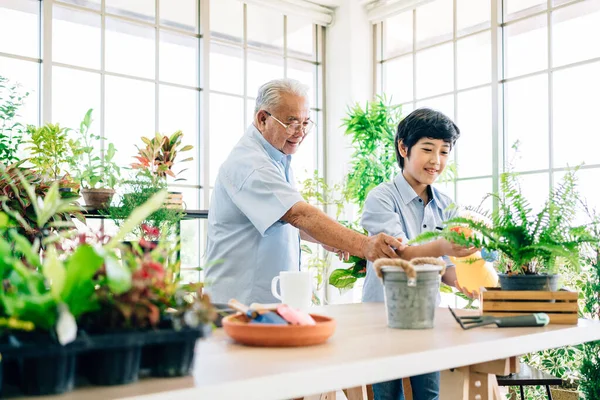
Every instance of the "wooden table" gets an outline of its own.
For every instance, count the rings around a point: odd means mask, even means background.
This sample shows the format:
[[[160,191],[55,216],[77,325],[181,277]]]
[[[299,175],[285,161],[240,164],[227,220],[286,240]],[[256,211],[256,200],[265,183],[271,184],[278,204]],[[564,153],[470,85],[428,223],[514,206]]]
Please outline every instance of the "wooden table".
[[[215,331],[213,337],[198,343],[194,377],[167,379],[149,379],[121,387],[97,387],[83,388],[57,398],[90,400],[119,398],[156,399],[227,399],[262,400],[295,398],[430,372],[440,371],[505,359],[531,352],[600,339],[600,323],[581,319],[577,326],[553,325],[542,328],[503,328],[487,327],[463,331],[445,308],[437,309],[435,328],[430,330],[400,330],[387,328],[385,308],[382,303],[325,306],[314,310],[334,317],[338,324],[335,334],[325,345],[300,348],[253,348],[235,344],[220,330]],[[462,394],[445,391],[443,382],[441,398],[462,398]],[[468,372],[468,368],[456,369],[457,379],[461,372]]]

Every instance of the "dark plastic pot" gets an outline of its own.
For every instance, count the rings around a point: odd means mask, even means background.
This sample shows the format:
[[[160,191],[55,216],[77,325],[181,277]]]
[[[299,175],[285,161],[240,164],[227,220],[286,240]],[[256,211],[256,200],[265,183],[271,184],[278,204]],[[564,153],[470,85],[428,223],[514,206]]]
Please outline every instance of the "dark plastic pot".
[[[41,332],[28,332],[12,336],[10,342],[11,349],[6,352],[7,358],[14,360],[12,369],[18,369],[17,375],[20,389],[27,395],[48,395],[59,394],[71,391],[75,383],[75,372],[76,354],[85,344],[79,339],[65,346],[58,343],[47,333]]]
[[[66,351],[62,354],[57,354],[53,356],[49,356],[32,358],[26,358],[20,361],[21,389],[25,394],[34,395],[48,395],[64,393],[73,390],[75,379],[75,369],[76,355],[74,352]]]
[[[81,371],[92,384],[101,385],[120,385],[134,382],[138,380],[140,367],[141,349],[144,344],[144,333],[133,332],[129,333],[120,333],[97,335],[89,335],[90,346],[93,350],[89,352],[82,354],[79,359],[81,363]]]
[[[549,275],[545,274],[533,275],[522,274],[516,275],[499,274],[499,280],[502,290],[519,291],[558,291],[558,284],[560,275],[556,274]]]
[[[148,341],[161,342],[145,346],[142,353],[142,363],[143,367],[150,369],[150,375],[157,377],[167,377],[184,376],[189,375],[193,365],[195,344],[198,338],[202,337],[203,333],[202,329],[186,329],[181,331],[167,330],[149,333]]]

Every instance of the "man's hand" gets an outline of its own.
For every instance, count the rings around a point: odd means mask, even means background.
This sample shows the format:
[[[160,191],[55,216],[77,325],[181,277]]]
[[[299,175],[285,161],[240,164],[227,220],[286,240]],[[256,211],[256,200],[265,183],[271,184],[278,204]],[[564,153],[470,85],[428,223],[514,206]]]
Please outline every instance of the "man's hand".
[[[367,237],[363,245],[362,251],[363,257],[369,261],[374,261],[380,258],[399,258],[395,251],[402,251],[407,246],[401,243],[402,239],[398,239],[383,233],[378,234],[373,236]]]
[[[342,250],[326,245],[322,244],[322,247],[327,251],[334,253],[336,253],[339,259],[340,260],[344,261],[348,261],[350,256],[350,252]]]
[[[471,255],[480,249],[474,247],[465,247],[451,242],[445,239],[439,239],[438,244],[442,255],[458,257],[466,257]]]

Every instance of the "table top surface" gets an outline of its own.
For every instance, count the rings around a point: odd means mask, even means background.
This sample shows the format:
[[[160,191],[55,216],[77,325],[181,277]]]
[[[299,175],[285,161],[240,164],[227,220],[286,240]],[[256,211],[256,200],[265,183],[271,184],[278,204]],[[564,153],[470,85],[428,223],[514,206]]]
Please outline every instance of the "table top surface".
[[[436,371],[516,356],[530,352],[600,339],[600,322],[580,320],[578,325],[551,325],[540,328],[507,328],[485,327],[463,331],[446,308],[437,309],[434,330],[402,330],[388,328],[384,303],[366,303],[328,306],[315,308],[311,312],[332,316],[337,322],[336,332],[324,345],[296,348],[268,348],[248,347],[234,343],[221,328],[216,330],[211,338],[198,342],[194,371],[191,377],[164,379],[146,379],[134,384],[117,387],[85,387],[58,398],[63,399],[85,398],[89,400],[133,397],[147,399],[231,399],[238,398],[263,400],[291,398]]]

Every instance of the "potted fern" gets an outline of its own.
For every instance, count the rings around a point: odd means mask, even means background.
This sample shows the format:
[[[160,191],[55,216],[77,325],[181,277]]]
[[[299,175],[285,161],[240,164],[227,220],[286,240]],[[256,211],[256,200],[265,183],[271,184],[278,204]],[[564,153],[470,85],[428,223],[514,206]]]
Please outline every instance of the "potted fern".
[[[577,199],[575,171],[568,171],[561,184],[550,194],[541,211],[535,214],[529,203],[521,192],[516,173],[506,173],[501,175],[501,190],[499,194],[489,194],[498,199],[499,209],[493,213],[469,210],[481,214],[490,219],[491,224],[464,217],[458,217],[448,220],[444,229],[437,232],[426,232],[414,239],[413,242],[420,242],[442,237],[463,246],[474,246],[482,249],[484,259],[495,252],[499,253],[498,268],[500,272],[500,285],[503,290],[557,290],[559,281],[558,269],[563,265],[578,269],[580,260],[580,250],[585,243],[597,243],[598,239],[591,234],[585,225],[573,226],[577,205]],[[463,229],[456,229],[457,226],[468,228],[475,234],[466,236]]]

